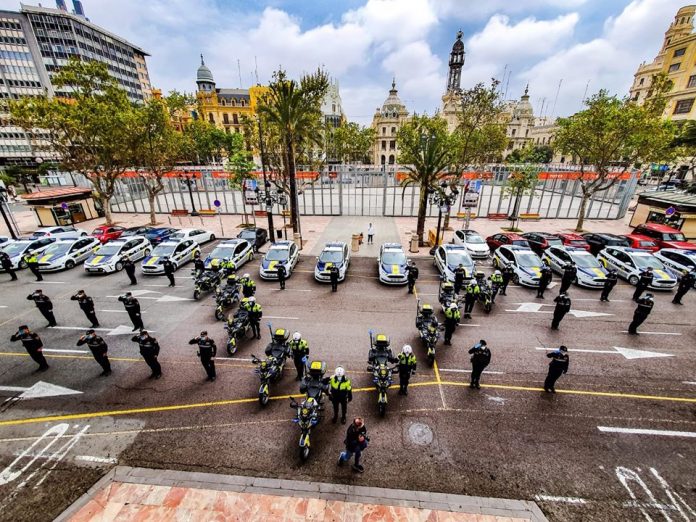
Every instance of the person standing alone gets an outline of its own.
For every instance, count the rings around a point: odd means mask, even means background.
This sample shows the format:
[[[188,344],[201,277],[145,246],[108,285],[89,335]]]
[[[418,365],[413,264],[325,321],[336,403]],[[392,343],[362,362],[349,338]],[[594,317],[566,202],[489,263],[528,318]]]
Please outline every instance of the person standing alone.
[[[373,244],[374,232],[374,227],[372,223],[369,223],[367,230],[367,243],[368,245]]]

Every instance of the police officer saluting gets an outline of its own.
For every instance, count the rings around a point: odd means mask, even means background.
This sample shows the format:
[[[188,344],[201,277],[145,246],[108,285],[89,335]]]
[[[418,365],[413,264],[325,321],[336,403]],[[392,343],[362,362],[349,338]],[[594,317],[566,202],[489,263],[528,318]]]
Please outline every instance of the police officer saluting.
[[[43,344],[38,334],[30,331],[28,325],[22,325],[18,327],[18,332],[12,335],[10,339],[13,342],[20,341],[32,359],[39,364],[39,368],[35,371],[40,372],[48,370],[49,366],[42,352]]]
[[[160,347],[156,339],[150,336],[147,331],[143,330],[138,334],[133,336],[131,340],[139,344],[140,353],[152,372],[150,379],[159,379],[162,375],[161,367],[157,359],[160,351]]]
[[[571,285],[575,280],[577,276],[577,269],[574,262],[570,262],[565,265],[564,270],[562,277],[560,291],[559,289],[559,294],[563,294],[567,292]]]
[[[652,283],[653,279],[653,273],[652,268],[648,267],[642,271],[634,293],[632,297],[633,301],[637,302],[644,291],[647,290]]]
[[[207,331],[201,331],[200,336],[192,339],[189,342],[190,345],[198,344],[198,355],[207,374],[206,380],[211,382],[216,380],[216,373],[214,359],[217,352],[217,347],[215,341],[208,337]]]
[[[42,275],[39,270],[39,258],[37,254],[32,252],[23,256],[23,259],[29,269],[35,276],[37,281],[42,281],[43,279]]]
[[[0,264],[5,272],[10,276],[12,281],[16,281],[18,279],[14,270],[12,262],[8,254],[4,252],[0,252]]]
[[[399,395],[408,395],[408,387],[411,375],[415,374],[417,363],[415,355],[412,353],[412,349],[410,345],[404,345],[401,353],[399,353],[397,357],[398,361],[399,385]]]
[[[466,270],[461,262],[454,270],[454,290],[455,294],[459,294],[460,290],[464,287],[464,279],[466,275]]]
[[[445,311],[445,322],[444,345],[451,345],[451,338],[461,318],[461,313],[456,303],[451,303],[449,307]]]
[[[553,277],[552,270],[545,261],[541,268],[540,279],[536,298],[544,299],[544,292],[548,286],[551,282]]]
[[[682,305],[681,300],[691,288],[693,288],[696,281],[696,275],[693,268],[689,268],[688,270],[684,270],[680,279],[678,288],[674,298],[673,297],[672,303],[675,304]]]
[[[653,297],[651,293],[646,293],[644,297],[638,298],[637,307],[634,313],[633,320],[629,326],[628,333],[634,335],[639,335],[637,329],[647,318],[650,314],[654,305]]]
[[[279,285],[281,290],[285,290],[285,282],[287,274],[287,272],[284,265],[283,264],[279,264],[277,268],[277,274]]]
[[[41,289],[38,289],[28,296],[27,295],[27,300],[33,300],[36,306],[44,317],[49,321],[48,327],[52,327],[57,325],[53,312],[53,306],[51,301],[49,297],[43,294]]]
[[[482,339],[467,352],[471,355],[472,370],[471,377],[470,388],[480,389],[480,377],[485,368],[489,365],[491,358],[491,353],[487,345],[486,341]]]
[[[569,357],[567,351],[567,347],[562,345],[557,350],[547,354],[547,358],[551,358],[549,365],[548,373],[544,383],[544,390],[547,392],[555,393],[555,383],[561,375],[567,373],[569,365]]]
[[[122,302],[132,322],[134,327],[132,331],[134,331],[145,328],[144,327],[142,320],[140,307],[139,302],[135,297],[133,297],[131,292],[127,292],[124,296],[119,296],[118,301]]]
[[[329,379],[329,398],[332,403],[334,416],[331,422],[336,423],[338,419],[338,415],[339,405],[341,408],[341,423],[346,424],[347,403],[352,401],[352,385],[350,380],[346,377],[344,369],[340,366],[335,369],[334,375]]]
[[[99,327],[99,323],[95,313],[95,310],[93,300],[91,297],[87,296],[84,290],[80,290],[74,295],[69,298],[74,301],[78,301],[79,307],[85,314],[87,318],[91,323],[92,328]]]
[[[553,318],[551,328],[557,330],[560,323],[566,314],[570,311],[571,307],[571,299],[567,293],[562,293],[553,300],[556,304],[553,314]]]
[[[606,275],[603,288],[601,293],[600,302],[608,302],[610,293],[616,285],[618,281],[618,274],[616,269],[610,269]]]
[[[337,292],[338,285],[339,279],[339,269],[336,265],[332,265],[329,269],[329,275],[331,284],[332,292]]]
[[[176,268],[173,262],[167,257],[163,263],[164,272],[170,283],[168,286],[173,287],[175,286],[175,282],[174,273]]]
[[[137,280],[135,276],[135,265],[129,256],[125,256],[122,261],[124,269],[130,280],[130,285],[137,285]]]
[[[110,362],[107,355],[108,347],[103,338],[97,335],[93,329],[88,329],[84,335],[80,337],[76,344],[80,346],[87,344],[94,358],[102,368],[103,370],[100,376],[109,376],[112,372]]]
[[[304,339],[302,339],[300,332],[295,332],[292,339],[289,344],[294,363],[297,373],[296,380],[299,381],[303,379],[305,371],[305,359],[309,354],[308,342]]]
[[[412,260],[406,268],[407,275],[408,293],[413,294],[415,284],[418,278],[419,274],[419,270],[416,265]]]
[[[506,295],[506,290],[508,285],[511,280],[514,273],[514,268],[510,265],[505,265],[502,269],[502,282],[500,291],[500,295]]]

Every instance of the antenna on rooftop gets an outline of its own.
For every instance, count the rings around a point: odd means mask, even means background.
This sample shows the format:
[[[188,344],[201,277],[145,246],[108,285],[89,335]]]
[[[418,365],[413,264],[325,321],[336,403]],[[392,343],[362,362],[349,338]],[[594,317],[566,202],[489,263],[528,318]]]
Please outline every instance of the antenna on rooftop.
[[[241,70],[240,61],[241,60],[237,59],[238,70],[239,82],[239,87],[241,90],[242,86],[242,81]]]
[[[552,121],[555,114],[555,111],[556,105],[560,91],[561,86],[563,81],[562,77],[559,82],[552,109],[551,114]]]

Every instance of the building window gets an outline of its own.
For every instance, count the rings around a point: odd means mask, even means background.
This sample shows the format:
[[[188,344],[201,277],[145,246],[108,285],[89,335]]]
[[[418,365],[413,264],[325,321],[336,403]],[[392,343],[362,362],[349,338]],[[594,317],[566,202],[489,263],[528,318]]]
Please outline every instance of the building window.
[[[683,56],[685,53],[686,48],[681,48],[674,51],[674,55],[672,56],[676,57]]]
[[[396,144],[395,140],[391,140],[389,143],[389,149],[391,150],[395,150],[396,146]]]
[[[681,62],[671,64],[668,70],[668,72],[674,72],[679,70],[680,68]]]
[[[391,131],[392,135],[396,134],[396,127],[391,127]]]
[[[336,105],[334,104],[332,104],[332,114],[335,114],[336,112]]]
[[[395,157],[394,155],[390,155],[389,158],[389,164],[392,165],[395,163]]]
[[[644,83],[645,78],[641,78],[639,82],[639,84],[641,87]]]
[[[696,75],[691,75],[693,76],[690,76],[688,81],[687,88],[689,88],[696,87]]]
[[[514,137],[516,134],[516,129],[512,129],[511,134]]]
[[[227,113],[223,113],[223,123],[225,124],[229,124],[229,117]]]
[[[235,125],[239,125],[238,116],[235,112],[233,115],[233,122]]]
[[[387,129],[386,127],[382,127],[382,135],[386,135],[386,131]]]
[[[692,108],[694,101],[694,97],[689,99],[679,100],[677,103],[673,114],[686,114],[690,112]]]
[[[386,158],[385,155],[381,155],[381,163],[383,166],[386,162]]]
[[[387,142],[383,140],[381,143],[381,148],[382,150],[386,150],[386,148]]]
[[[209,113],[209,122],[211,123],[215,123],[214,117],[212,113]]]

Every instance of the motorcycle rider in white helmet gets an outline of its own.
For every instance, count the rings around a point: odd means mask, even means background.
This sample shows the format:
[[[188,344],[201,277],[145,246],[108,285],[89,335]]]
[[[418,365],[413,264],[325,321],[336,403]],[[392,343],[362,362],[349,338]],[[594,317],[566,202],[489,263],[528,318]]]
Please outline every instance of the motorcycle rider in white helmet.
[[[302,339],[300,332],[295,332],[292,339],[289,344],[294,364],[297,372],[296,381],[301,381],[304,376],[306,368],[306,361],[309,354],[308,342],[304,339]]]
[[[399,395],[408,395],[408,390],[407,390],[411,375],[415,374],[416,368],[416,358],[412,351],[412,347],[408,344],[403,346],[402,351],[397,355],[398,361],[399,383]]]

